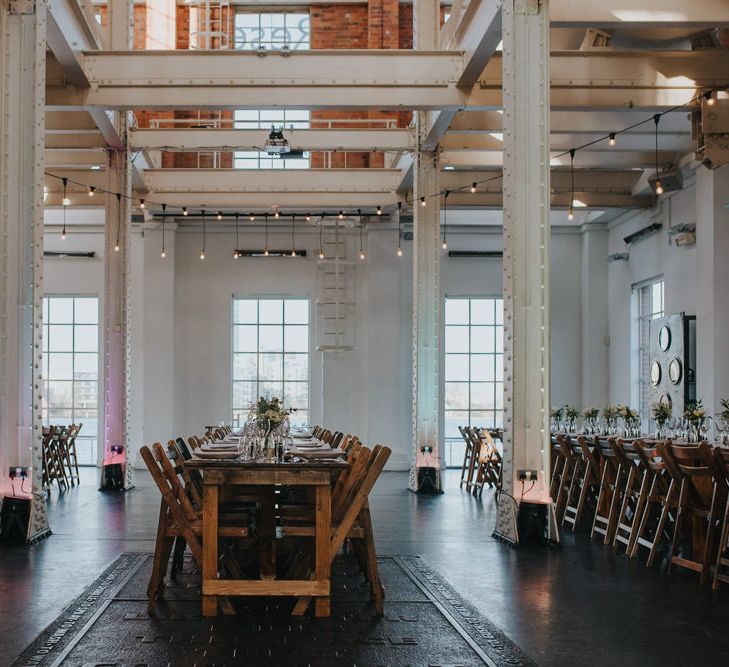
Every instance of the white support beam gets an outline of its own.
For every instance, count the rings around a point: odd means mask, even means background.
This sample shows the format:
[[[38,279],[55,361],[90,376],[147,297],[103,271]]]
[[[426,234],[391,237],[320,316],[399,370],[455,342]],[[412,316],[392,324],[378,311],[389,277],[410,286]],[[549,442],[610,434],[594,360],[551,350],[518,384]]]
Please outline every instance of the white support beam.
[[[639,151],[613,150],[582,150],[578,152],[575,161],[582,168],[604,168],[608,169],[625,167],[646,168],[655,165],[656,156],[654,151]],[[461,167],[473,169],[502,166],[502,152],[496,148],[492,150],[461,150],[457,151],[447,150],[442,152],[441,161],[443,166],[449,165],[457,168]],[[681,151],[671,150],[660,150],[658,154],[658,164],[663,165],[675,163],[681,155]],[[552,159],[552,166],[569,166],[569,156],[558,157]]]
[[[218,150],[261,151],[266,143],[270,130],[266,129],[164,128],[159,129],[134,129],[130,131],[130,150],[176,150],[189,151]],[[349,128],[345,129],[305,129],[283,130],[284,135],[293,149],[311,151],[408,151],[413,149],[413,132],[407,129]]]
[[[90,85],[81,65],[81,54],[84,49],[103,49],[104,41],[100,26],[94,18],[94,9],[90,0],[48,0],[48,25],[47,36],[49,48],[68,79],[73,85],[84,87]]]
[[[459,52],[389,50],[294,51],[287,59],[274,54],[261,58],[251,51],[153,51],[89,52],[84,55],[83,68],[93,87],[86,89],[69,86],[49,87],[47,101],[49,110],[96,109],[155,109],[188,108],[193,98],[197,109],[248,109],[261,108],[334,109],[494,110],[502,108],[501,54],[496,54],[489,62],[477,85],[470,92],[456,86],[464,56]],[[729,68],[729,50],[689,52],[565,51],[552,53],[551,101],[553,109],[664,109],[690,101],[697,88],[725,85]]]
[[[521,501],[549,504],[550,328],[549,290],[550,242],[549,93],[548,83],[550,70],[548,4],[539,0],[506,0],[503,12],[504,82],[504,252],[503,263],[504,317],[504,424],[503,489],[515,496],[519,470],[537,471],[538,479]],[[498,506],[496,533],[518,542],[515,504],[504,499]]]
[[[0,494],[6,497],[14,494],[8,475],[9,465],[30,467],[30,512],[26,539],[33,541],[50,533],[42,480],[42,350],[43,256],[44,106],[47,10],[45,2],[29,0],[0,0],[0,166]]]
[[[627,2],[623,0],[552,0],[550,3],[551,27],[567,27],[617,29],[644,28],[651,29],[684,27],[698,29],[704,28],[729,27],[729,4],[721,0],[663,0],[658,4]]]

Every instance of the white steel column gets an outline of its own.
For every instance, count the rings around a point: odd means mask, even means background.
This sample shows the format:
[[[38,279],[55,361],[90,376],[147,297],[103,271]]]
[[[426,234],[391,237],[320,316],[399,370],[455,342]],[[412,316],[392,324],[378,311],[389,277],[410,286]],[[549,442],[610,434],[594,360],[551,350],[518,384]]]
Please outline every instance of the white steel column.
[[[550,245],[549,78],[548,0],[507,0],[503,6],[504,190],[504,247],[503,270],[504,307],[504,450],[503,489],[519,499],[525,489],[524,501],[549,503],[549,436],[550,370],[549,283]],[[499,503],[496,532],[508,539],[516,539],[514,504],[505,500]],[[538,479],[534,485],[529,481],[523,486],[518,474],[520,470],[537,471]]]
[[[441,446],[440,418],[439,329],[441,310],[439,282],[440,246],[440,220],[439,169],[437,152],[423,150],[422,146],[429,129],[428,112],[416,112],[417,149],[415,154],[413,207],[414,215],[413,275],[413,440],[409,484],[411,490],[418,489],[418,471],[423,468],[435,468],[435,487],[441,491],[440,469],[444,467],[444,452]],[[439,2],[432,0],[414,0],[414,41],[416,49],[437,49],[440,23]],[[421,197],[425,197],[426,206],[420,204]]]
[[[131,164],[127,150],[110,152],[106,189],[115,194],[106,194],[105,259],[104,372],[104,459],[112,461],[111,448],[116,445],[124,446],[125,474],[125,489],[132,486],[133,453],[129,446],[128,430],[129,422],[129,314],[128,301],[131,210]],[[112,0],[109,4],[109,35],[112,49],[125,50],[131,48],[133,6],[131,0]],[[119,113],[117,123],[117,133],[127,144],[128,113]]]
[[[729,399],[729,368],[727,364],[729,357],[729,299],[726,274],[729,263],[729,178],[729,165],[711,171],[701,166],[696,173],[696,256],[698,293],[696,297],[697,333],[696,377],[697,387],[697,398],[702,400],[708,414],[713,415],[720,411],[720,399]]]
[[[9,493],[8,465],[31,466],[31,483],[23,486],[32,490],[31,511],[27,539],[31,541],[50,533],[42,484],[42,377],[43,217],[46,29],[47,5],[43,0],[0,0],[0,363],[0,491]],[[21,493],[20,479],[15,481],[15,491]]]

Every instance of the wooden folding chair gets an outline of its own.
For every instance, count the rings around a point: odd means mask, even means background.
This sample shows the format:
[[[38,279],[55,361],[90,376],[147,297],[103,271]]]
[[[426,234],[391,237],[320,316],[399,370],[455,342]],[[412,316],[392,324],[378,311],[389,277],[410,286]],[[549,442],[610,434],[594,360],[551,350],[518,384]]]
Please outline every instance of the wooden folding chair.
[[[484,485],[488,485],[490,488],[501,489],[502,473],[502,459],[500,454],[497,449],[492,437],[488,430],[477,428],[471,430],[480,441],[480,445],[477,462],[477,471],[473,494],[481,498]]]
[[[160,443],[155,443],[153,447],[154,453],[145,445],[140,450],[141,455],[162,496],[160,507],[157,536],[151,576],[148,588],[148,610],[152,614],[156,607],[157,598],[162,596],[164,585],[164,578],[175,538],[181,536],[189,547],[193,558],[199,568],[202,564],[202,522],[200,513],[196,511]],[[236,516],[232,522],[226,522],[224,516],[219,523],[218,537],[244,538],[248,536],[249,530],[244,517]],[[226,598],[222,603],[225,613],[232,613],[232,607]],[[229,563],[230,568],[236,569],[233,564]]]
[[[469,434],[464,427],[458,426],[458,429],[465,443],[464,455],[459,486],[461,489],[467,482],[467,473],[471,468],[471,462],[473,454],[473,445]]]
[[[562,516],[562,526],[566,523],[571,524],[573,532],[577,530],[587,509],[593,509],[597,503],[601,475],[602,461],[599,449],[593,440],[581,435],[577,437],[577,447],[575,447],[573,439],[568,435],[561,435],[562,440],[573,448],[575,455],[579,455],[582,459],[573,461],[573,472]]]
[[[627,554],[632,544],[632,535],[637,532],[644,500],[641,494],[643,478],[645,474],[638,456],[636,447],[642,444],[641,441],[628,442],[620,439],[612,443],[614,451],[620,465],[624,472],[622,479],[624,480],[623,487],[619,489],[619,498],[620,506],[613,539],[613,546],[618,547],[620,543],[624,544]]]
[[[592,526],[591,537],[601,536],[604,544],[611,544],[613,540],[618,517],[620,489],[623,482],[624,472],[615,453],[613,446],[615,438],[597,437],[595,441],[600,452],[602,461],[599,493]]]
[[[333,436],[330,445],[333,449],[335,449],[339,446],[342,441],[344,437],[344,433],[342,432],[336,432]]]
[[[717,526],[726,501],[726,485],[709,445],[705,442],[694,446],[675,445],[668,442],[659,446],[666,461],[667,470],[679,486],[679,495],[668,572],[675,566],[686,568],[699,573],[701,584],[707,583],[711,575],[710,569],[715,559],[718,534]]]
[[[585,463],[581,453],[569,437],[559,433],[557,440],[560,447],[561,455],[565,460],[559,486],[557,491],[556,514],[557,519],[563,526],[565,522],[573,523],[580,494],[580,489]]]
[[[381,615],[383,611],[384,590],[381,583],[377,566],[376,553],[368,502],[368,496],[391,454],[390,448],[378,445],[371,450],[361,446],[353,457],[352,463],[342,482],[336,484],[332,496],[332,538],[326,547],[329,567],[347,538],[355,544],[355,551],[362,566],[366,578],[371,587],[374,602],[377,613]],[[284,534],[305,537],[315,536],[315,526],[309,521],[295,521],[293,526],[283,515]],[[297,601],[292,615],[303,615],[311,601],[309,597],[302,597]]]
[[[712,587],[715,590],[720,587],[720,582],[729,583],[729,496],[724,504],[724,514],[721,525],[721,531],[717,549],[715,566]],[[726,494],[729,483],[729,450],[719,447],[714,447],[713,453],[718,469],[722,474],[724,480],[725,490]]]
[[[669,521],[673,524],[678,497],[678,487],[666,469],[666,464],[656,446],[650,446],[645,442],[634,445],[643,473],[643,477],[639,497],[639,507],[636,511],[640,516],[636,531],[631,533],[631,541],[625,553],[631,558],[635,557],[641,547],[647,548],[649,552],[646,566],[651,567],[655,560],[660,543],[664,533],[672,534],[672,530],[668,530]]]

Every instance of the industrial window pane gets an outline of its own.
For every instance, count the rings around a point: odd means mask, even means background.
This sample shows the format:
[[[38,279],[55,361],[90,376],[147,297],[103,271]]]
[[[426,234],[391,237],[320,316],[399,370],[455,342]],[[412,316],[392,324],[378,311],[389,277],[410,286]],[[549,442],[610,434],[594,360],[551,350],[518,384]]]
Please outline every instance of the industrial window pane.
[[[44,314],[46,318],[44,326],[43,365],[44,423],[56,425],[83,424],[77,443],[78,460],[80,465],[94,465],[97,461],[97,448],[100,432],[98,413],[99,399],[99,366],[98,337],[99,306],[97,297],[46,296],[44,300]]]
[[[240,299],[233,297],[233,422],[239,423],[247,418],[247,407],[260,396],[281,397],[287,407],[296,407],[298,411],[290,423],[302,424],[308,421],[309,359],[309,301],[305,299]]]
[[[503,415],[503,301],[499,298],[459,298],[446,298],[445,307],[445,367],[444,390],[446,449],[446,461],[448,465],[461,466],[464,445],[457,426],[476,426],[490,428],[501,426]]]

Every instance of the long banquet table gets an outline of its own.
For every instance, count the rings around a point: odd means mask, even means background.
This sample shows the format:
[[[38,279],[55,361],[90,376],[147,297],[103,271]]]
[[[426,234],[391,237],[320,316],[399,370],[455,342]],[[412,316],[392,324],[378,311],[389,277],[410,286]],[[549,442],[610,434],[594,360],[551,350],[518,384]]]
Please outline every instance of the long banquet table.
[[[184,466],[202,473],[203,487],[202,546],[203,550],[202,595],[202,616],[217,616],[218,596],[280,596],[311,597],[315,598],[315,615],[321,617],[330,616],[330,566],[329,549],[331,534],[331,489],[338,476],[349,464],[343,460],[329,460],[295,461],[276,463],[244,462],[236,460],[213,460],[192,458]],[[261,579],[218,579],[218,527],[220,498],[228,487],[259,486],[262,517],[259,535],[259,550],[261,558]],[[314,578],[309,580],[276,579],[275,546],[275,488],[279,485],[315,488],[315,565]]]

